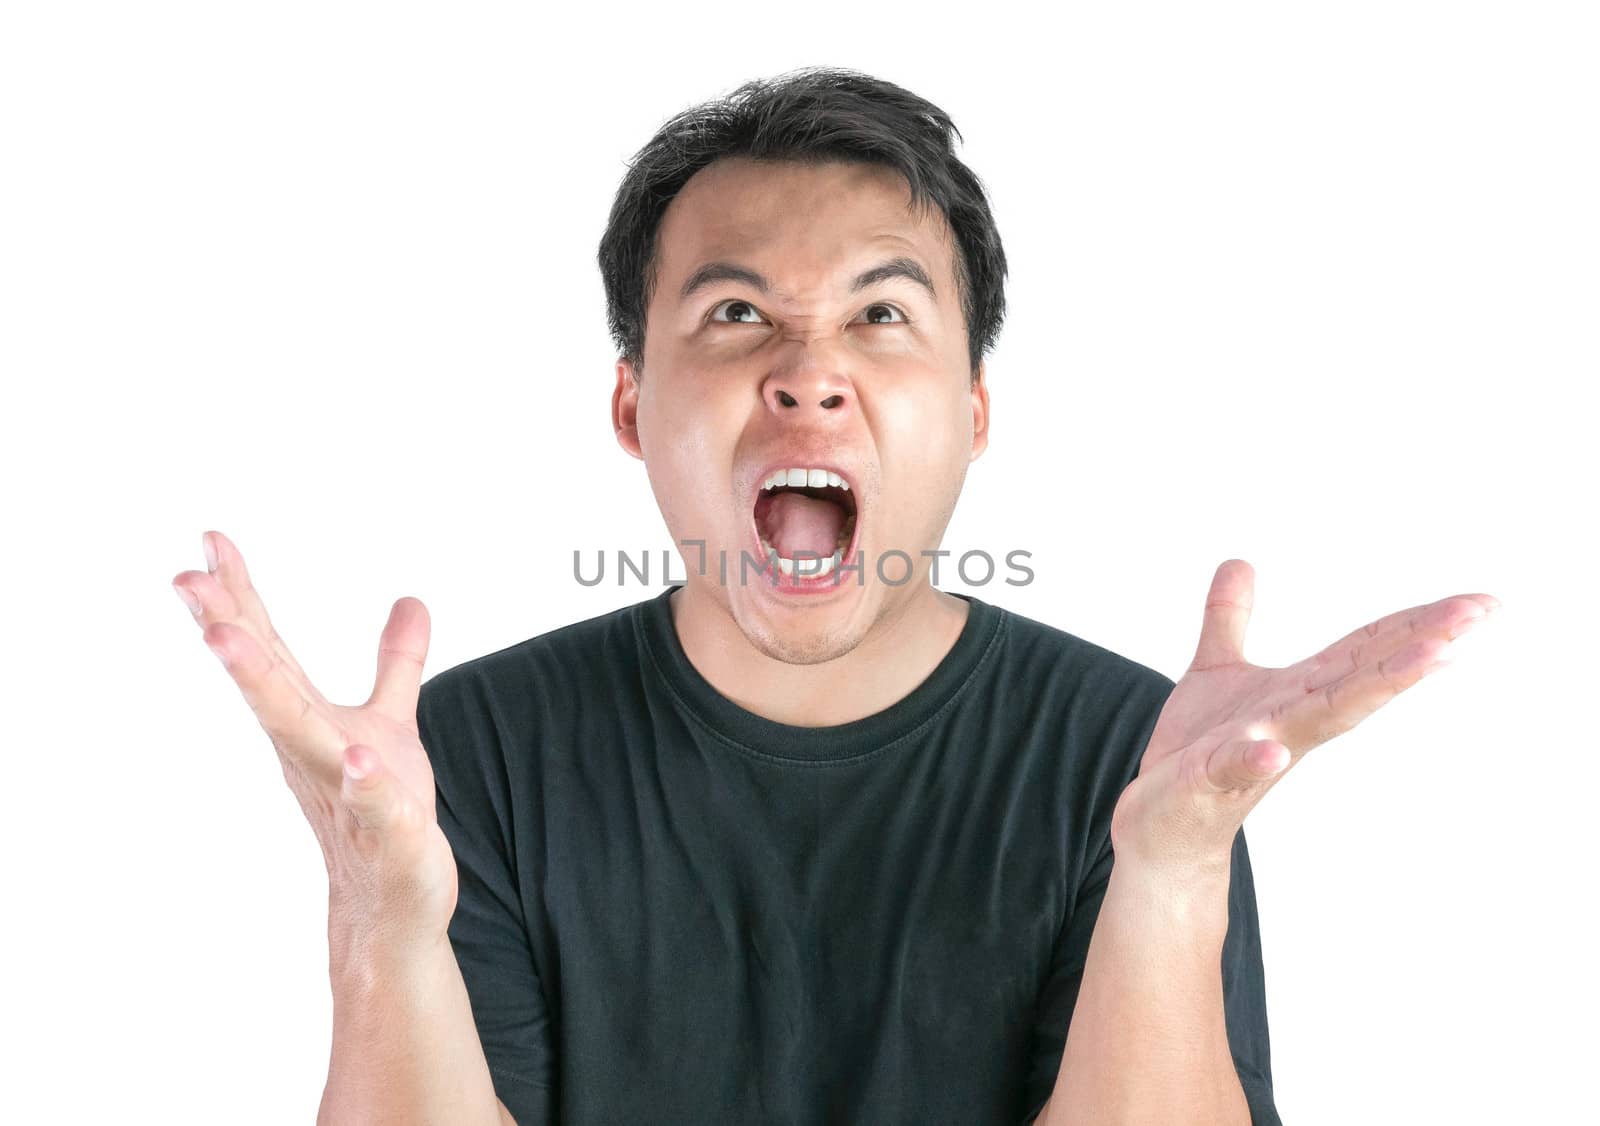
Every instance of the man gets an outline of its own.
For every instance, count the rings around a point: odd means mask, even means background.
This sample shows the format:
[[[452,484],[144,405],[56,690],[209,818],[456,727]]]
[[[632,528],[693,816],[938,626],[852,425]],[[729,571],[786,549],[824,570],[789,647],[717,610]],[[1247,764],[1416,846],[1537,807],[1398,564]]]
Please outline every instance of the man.
[[[676,116],[638,155],[619,191],[599,253],[620,357],[611,411],[619,444],[643,462],[667,526],[690,566],[682,587],[456,666],[420,685],[429,621],[417,599],[397,600],[381,637],[376,688],[362,707],[335,706],[316,693],[273,630],[234,544],[207,532],[208,569],[174,580],[270,736],[328,859],[335,1040],[321,1118],[336,1123],[1275,1123],[1258,928],[1242,819],[1291,763],[1438,666],[1449,640],[1497,605],[1488,595],[1460,595],[1388,616],[1284,670],[1243,662],[1253,573],[1238,559],[1217,568],[1194,661],[1180,683],[1082,639],[932,584],[931,569],[970,462],[986,448],[989,406],[983,359],[1002,321],[1005,260],[980,183],[952,154],[950,118],[904,89],[851,72],[813,68]]]

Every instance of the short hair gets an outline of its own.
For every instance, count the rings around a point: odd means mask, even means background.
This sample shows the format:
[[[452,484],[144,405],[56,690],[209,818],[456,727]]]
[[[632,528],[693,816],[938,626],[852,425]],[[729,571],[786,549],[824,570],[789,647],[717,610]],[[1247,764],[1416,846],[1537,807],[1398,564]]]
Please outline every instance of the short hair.
[[[599,246],[598,261],[605,289],[610,333],[622,356],[642,370],[646,312],[657,286],[659,265],[657,238],[661,219],[672,199],[695,173],[722,157],[745,156],[756,159],[817,164],[836,161],[884,165],[898,170],[909,184],[912,208],[936,205],[954,234],[957,293],[966,328],[972,379],[997,338],[1004,316],[1005,255],[982,182],[954,153],[951,138],[962,139],[951,118],[940,108],[895,84],[844,68],[808,67],[744,83],[729,94],[677,113],[630,159]]]

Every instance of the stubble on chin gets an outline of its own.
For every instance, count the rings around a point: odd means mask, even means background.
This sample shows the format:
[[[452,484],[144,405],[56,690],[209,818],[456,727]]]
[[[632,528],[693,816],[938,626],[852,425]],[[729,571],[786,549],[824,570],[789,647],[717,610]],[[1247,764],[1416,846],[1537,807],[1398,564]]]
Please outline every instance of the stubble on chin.
[[[863,635],[848,627],[816,626],[801,626],[781,631],[768,622],[750,622],[735,620],[752,646],[769,658],[790,664],[803,665],[818,664],[844,656],[860,644]]]

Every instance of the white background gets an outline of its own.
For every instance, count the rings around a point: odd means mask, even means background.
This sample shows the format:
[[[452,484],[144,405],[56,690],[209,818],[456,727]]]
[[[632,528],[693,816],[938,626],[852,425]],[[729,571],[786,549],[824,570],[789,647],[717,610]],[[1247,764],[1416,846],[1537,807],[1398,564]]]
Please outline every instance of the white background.
[[[1600,250],[1596,38],[1583,4],[1109,4],[1027,15],[1002,5],[588,6],[549,17],[525,5],[16,4],[0,23],[0,363],[4,379],[6,801],[5,1120],[281,1123],[311,1121],[325,1076],[330,1030],[322,861],[264,736],[168,585],[215,527],[238,542],[284,635],[325,693],[355,703],[370,689],[378,633],[396,596],[421,596],[433,615],[430,672],[657,592],[575,584],[571,549],[666,546],[641,465],[617,449],[608,421],[614,362],[594,252],[625,161],[668,115],[752,78],[814,63],[856,67],[905,86],[951,112],[991,197],[1011,264],[1006,328],[991,359],[992,447],[973,469],[945,546],[1031,549],[1037,582],[964,589],[1180,676],[1191,654],[1212,569],[1228,556],[1248,558],[1259,575],[1249,658],[1284,665],[1391,609],[1481,590],[1505,603],[1448,667],[1300,765],[1250,817],[1280,1110],[1290,1123],[1573,1121],[1588,1097],[1595,1001],[1594,445]]]

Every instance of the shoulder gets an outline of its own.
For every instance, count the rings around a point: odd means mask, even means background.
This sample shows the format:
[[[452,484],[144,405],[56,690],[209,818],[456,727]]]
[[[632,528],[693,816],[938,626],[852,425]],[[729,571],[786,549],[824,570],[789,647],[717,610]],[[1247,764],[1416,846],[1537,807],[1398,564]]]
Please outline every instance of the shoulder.
[[[1119,796],[1137,775],[1144,751],[1176,682],[1153,667],[1065,629],[1005,610],[1004,643],[992,687],[1015,728],[1030,776],[1051,799],[1051,808],[1062,824],[1064,857],[1103,857],[1109,848],[1110,821]]]
[[[1050,790],[1070,794],[1085,819],[1108,819],[1119,791],[1136,776],[1142,754],[1176,682],[1155,668],[1067,630],[1007,610],[997,665],[988,683],[1030,757],[1054,782]]]
[[[418,711],[434,714],[465,709],[477,714],[539,703],[546,706],[614,688],[618,681],[637,677],[638,655],[636,620],[642,603],[635,603],[541,633],[495,651],[457,663],[429,677],[422,685]]]
[[[1057,626],[997,606],[1002,616],[1004,641],[1000,653],[1002,683],[1012,684],[1038,692],[1049,691],[1064,694],[1082,704],[1098,701],[1125,701],[1134,705],[1164,702],[1176,684],[1169,676],[1144,663]]]

